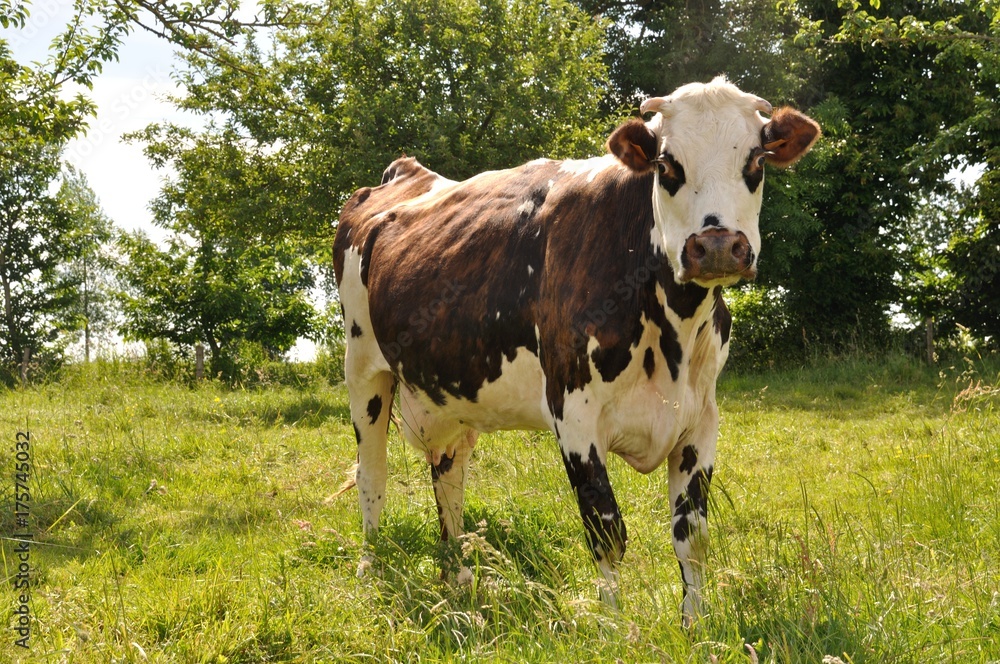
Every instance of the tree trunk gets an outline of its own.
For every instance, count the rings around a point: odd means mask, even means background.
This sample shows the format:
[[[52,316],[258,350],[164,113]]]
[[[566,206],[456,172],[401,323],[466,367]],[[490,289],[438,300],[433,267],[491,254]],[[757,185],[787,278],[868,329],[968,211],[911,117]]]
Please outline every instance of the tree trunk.
[[[29,366],[31,352],[29,347],[25,347],[23,350],[22,359],[20,369],[20,377],[22,385],[26,385],[28,378],[28,364]]]
[[[929,365],[934,365],[934,344],[933,321],[933,317],[928,317],[925,321],[926,347],[927,361]]]
[[[84,251],[83,260],[83,297],[84,319],[84,333],[85,355],[85,363],[90,364],[90,342],[91,344],[89,321],[90,320],[88,271],[87,256]]]
[[[196,375],[196,379],[200,380],[204,378],[204,345],[199,342],[195,344],[196,365],[195,369]]]

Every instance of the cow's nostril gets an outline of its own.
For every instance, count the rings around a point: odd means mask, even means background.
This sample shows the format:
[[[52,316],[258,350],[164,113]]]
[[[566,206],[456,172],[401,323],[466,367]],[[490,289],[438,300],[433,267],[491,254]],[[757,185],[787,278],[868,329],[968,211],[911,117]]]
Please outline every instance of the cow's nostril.
[[[696,259],[702,259],[706,254],[706,250],[702,243],[696,240],[691,248],[692,257]]]

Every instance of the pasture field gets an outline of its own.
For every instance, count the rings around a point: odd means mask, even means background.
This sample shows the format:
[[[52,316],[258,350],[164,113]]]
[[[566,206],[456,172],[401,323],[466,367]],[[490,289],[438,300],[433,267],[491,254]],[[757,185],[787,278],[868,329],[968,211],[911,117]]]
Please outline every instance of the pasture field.
[[[344,387],[323,385],[236,390],[211,382],[195,385],[157,381],[123,364],[71,368],[59,381],[0,394],[0,532],[7,538],[24,530],[15,520],[15,436],[27,427],[31,435],[28,517],[31,594],[30,651],[16,645],[18,543],[4,539],[0,662],[711,662],[1000,662],[1000,366],[975,360],[933,371],[901,356],[884,360],[821,361],[813,368],[723,376],[719,391],[723,423],[712,496],[709,613],[689,632],[680,627],[681,583],[669,536],[665,471],[640,476],[615,457],[609,470],[630,531],[619,613],[599,604],[582,527],[556,444],[548,434],[511,432],[480,437],[468,485],[463,552],[476,574],[471,586],[451,586],[439,580],[440,545],[429,468],[391,431],[389,501],[377,550],[382,577],[355,578],[361,548],[360,517],[354,491],[331,501],[356,453]]]

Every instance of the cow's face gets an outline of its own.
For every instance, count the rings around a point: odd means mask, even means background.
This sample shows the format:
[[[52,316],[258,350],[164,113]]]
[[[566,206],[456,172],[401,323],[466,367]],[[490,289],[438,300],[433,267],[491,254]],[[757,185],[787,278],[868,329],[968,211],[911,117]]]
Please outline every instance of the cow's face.
[[[720,76],[708,84],[684,85],[668,97],[650,99],[642,104],[641,111],[657,113],[650,121],[632,120],[619,127],[608,141],[609,150],[628,167],[639,172],[654,171],[653,203],[654,223],[652,242],[665,252],[678,283],[695,282],[705,286],[737,283],[741,278],[754,279],[760,246],[759,213],[761,205],[765,164],[787,167],[807,152],[820,135],[819,126],[810,118],[790,108],[780,108],[768,119],[761,114],[772,114],[769,102],[743,92]]]

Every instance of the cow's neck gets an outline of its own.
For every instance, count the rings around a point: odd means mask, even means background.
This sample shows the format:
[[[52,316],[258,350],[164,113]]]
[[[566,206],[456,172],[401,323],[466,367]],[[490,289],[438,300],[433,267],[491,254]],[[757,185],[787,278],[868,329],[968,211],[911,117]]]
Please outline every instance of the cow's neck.
[[[678,341],[683,349],[687,350],[693,343],[700,330],[710,324],[713,318],[716,302],[720,288],[710,289],[698,285],[694,283],[678,284],[674,281],[670,268],[666,265],[658,290],[658,301],[664,309],[667,320],[672,324],[677,333]]]

